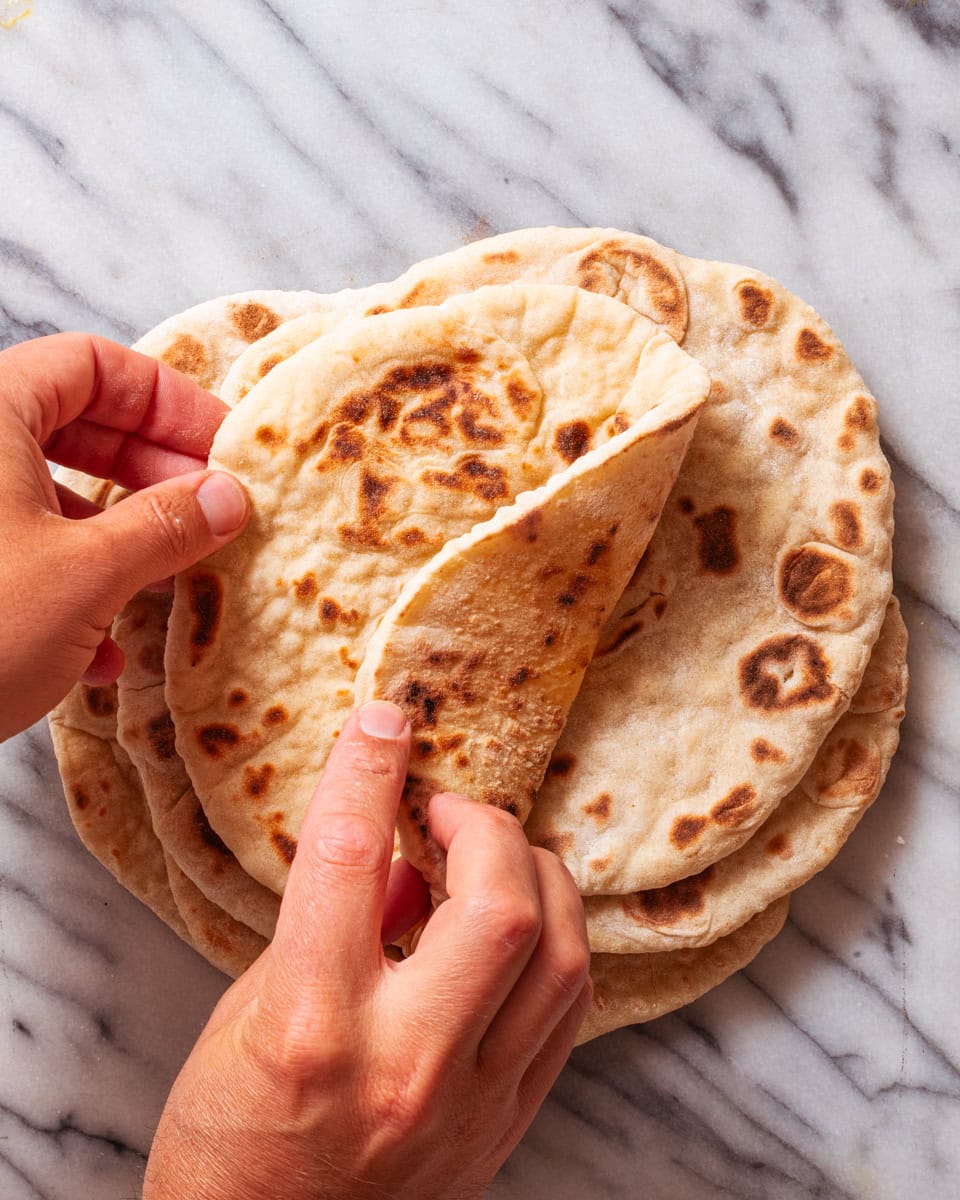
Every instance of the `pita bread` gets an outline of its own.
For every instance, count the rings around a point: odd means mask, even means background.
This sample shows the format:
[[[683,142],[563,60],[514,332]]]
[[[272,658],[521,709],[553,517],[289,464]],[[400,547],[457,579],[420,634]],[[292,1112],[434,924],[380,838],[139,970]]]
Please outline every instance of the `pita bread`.
[[[442,855],[429,836],[425,813],[431,796],[443,791],[456,791],[527,818],[555,742],[593,654],[600,630],[649,540],[689,442],[709,384],[677,369],[675,345],[668,338],[648,344],[640,363],[646,386],[660,401],[622,434],[578,458],[571,467],[447,545],[408,582],[371,637],[355,683],[355,701],[389,698],[407,711],[413,730],[413,766],[409,772],[399,826],[406,857],[434,882],[441,878]]]
[[[127,770],[124,788],[116,793],[113,816],[118,821],[138,821],[145,827],[139,851],[131,854],[119,880],[140,896],[143,891],[136,873],[159,878],[165,871],[169,888],[163,886],[163,915],[216,967],[236,977],[259,954],[274,931],[280,900],[248,877],[209,827],[174,748],[172,726],[163,696],[162,658],[171,597],[144,591],[133,599],[115,621],[112,634],[126,655],[126,666],[116,688],[117,715],[110,725],[96,731],[98,738],[115,737],[136,768],[139,781]],[[202,347],[180,362],[170,353],[168,360],[215,392],[228,365],[256,330],[270,328],[314,299],[312,293],[258,293],[219,298],[172,317],[137,341],[137,349],[162,357],[167,346],[182,349],[189,338]],[[104,507],[125,494],[120,488],[77,472],[60,470],[57,480]],[[151,837],[143,819],[146,814],[158,838]]]
[[[638,235],[618,235],[632,240],[629,248],[608,254],[596,245],[596,229],[551,229],[518,231],[489,242],[511,241],[506,251],[488,250],[484,241],[418,263],[396,280],[330,294],[298,293],[252,293],[209,302],[216,322],[212,357],[220,357],[216,335],[230,330],[230,324],[220,318],[219,307],[262,296],[265,304],[279,311],[302,303],[301,313],[284,320],[241,351],[227,371],[219,395],[233,408],[269,371],[318,338],[334,331],[345,319],[441,303],[452,295],[475,290],[480,286],[517,283],[545,283],[579,287],[618,298],[668,330],[677,342],[682,338],[686,314],[682,277],[677,269],[664,266],[668,250]],[[183,326],[185,317],[205,329],[212,325],[203,305],[170,320]],[[274,303],[271,296],[294,298]],[[656,255],[646,254],[647,245],[656,249]]]
[[[160,843],[155,837],[134,769],[116,741],[116,687],[88,687],[78,684],[49,716],[49,725],[71,819],[83,844],[116,879],[189,944],[193,944],[171,891]]]
[[[155,835],[134,767],[117,742],[117,686],[91,687],[78,683],[49,715],[49,726],[70,816],[82,842],[98,861],[129,891],[143,902],[188,944],[192,943],[171,891],[162,849]],[[55,480],[76,494],[104,508],[123,498],[125,490],[75,470],[59,469]]]
[[[265,949],[266,941],[206,900],[166,854],[154,832],[135,768],[116,741],[117,686],[102,688],[78,685],[50,716],[50,729],[71,817],[83,843],[129,892],[137,897],[186,942],[220,970],[236,978]]]
[[[268,945],[267,940],[248,927],[235,920],[208,899],[179,868],[174,860],[167,856],[166,862],[171,891],[189,932],[194,947],[213,966],[233,978],[238,978],[259,956]]]
[[[228,295],[201,303],[169,318],[145,334],[134,344],[133,349],[157,359],[190,377],[202,387],[216,395],[229,369],[243,351],[284,322],[326,303],[326,298],[315,293],[260,290]]]
[[[172,892],[196,949],[221,971],[236,977],[259,955],[273,934],[279,912],[280,898],[248,876],[209,825],[175,749],[173,725],[163,695],[162,659],[172,595],[143,592],[133,598],[116,620],[112,634],[128,660],[117,685],[119,742],[136,768],[156,834],[162,846]]]
[[[311,786],[353,702],[353,683],[370,635],[405,583],[451,539],[621,435],[670,392],[670,417],[692,416],[707,387],[706,376],[665,334],[621,304],[568,287],[488,288],[443,304],[358,322],[308,347],[269,374],[226,419],[215,441],[210,465],[237,473],[252,496],[254,515],[248,530],[215,557],[178,577],[166,651],[166,689],[181,754],[211,824],[250,874],[277,892],[282,890]],[[569,587],[555,588],[561,608]]]
[[[871,791],[874,740],[884,772],[902,709],[902,643],[883,637],[862,674],[871,644],[869,612],[883,613],[883,575],[888,575],[891,491],[877,439],[872,401],[825,326],[794,297],[755,271],[686,259],[649,241],[609,230],[534,230],[489,240],[414,267],[400,281],[333,297],[311,296],[299,316],[278,327],[230,366],[217,360],[216,335],[202,371],[231,403],[305,343],[351,316],[441,301],[452,292],[531,278],[607,292],[649,314],[715,371],[709,356],[724,369],[710,400],[711,437],[701,428],[693,447],[707,488],[697,495],[681,492],[686,467],[673,495],[692,532],[675,554],[658,533],[600,642],[602,653],[586,672],[585,701],[635,678],[626,666],[599,685],[594,677],[601,659],[622,660],[651,640],[646,618],[671,628],[664,653],[637,658],[657,672],[669,667],[672,652],[686,680],[709,663],[703,724],[726,725],[732,737],[720,740],[720,779],[736,777],[736,762],[784,756],[779,780],[771,769],[745,804],[743,793],[725,808],[701,788],[709,813],[671,813],[669,793],[656,832],[692,836],[696,852],[663,838],[645,860],[606,864],[592,827],[611,807],[587,767],[603,764],[605,751],[581,761],[558,746],[548,787],[569,799],[567,818],[588,826],[581,844],[568,844],[562,821],[545,834],[574,856],[600,891],[610,869],[622,892],[636,876],[668,882],[711,860],[725,839],[711,826],[787,795],[781,818],[824,763],[816,798],[840,803],[843,820],[856,819]],[[596,954],[592,970],[601,1000],[584,1029],[581,1041],[609,1027],[649,1018],[689,1001],[753,956],[749,949],[774,935],[781,901],[708,946],[662,950],[673,943],[661,934],[659,953]],[[752,595],[771,591],[777,631],[766,638],[793,638],[793,650],[782,645],[757,664],[735,658],[737,608],[714,578],[726,570]],[[798,725],[807,740],[788,741],[794,726],[781,722],[783,746],[751,730],[741,708],[717,721],[725,695],[742,696],[745,681],[767,720],[783,718],[767,703],[806,692]],[[684,744],[664,737],[634,709],[616,742],[652,746],[663,789],[684,795]],[[764,504],[789,472],[796,475],[799,517]],[[857,698],[794,793],[786,781],[797,778],[858,684]],[[730,479],[723,477],[724,442],[741,454],[741,430],[753,456],[753,474],[738,461]],[[830,658],[824,648],[828,634],[849,634],[865,653]],[[800,860],[827,851],[840,825],[815,849],[795,817],[790,829],[801,832]],[[725,691],[711,678],[736,661],[738,685]],[[699,603],[682,602],[686,576],[701,574]],[[775,813],[746,846],[776,841]],[[842,741],[869,748],[863,771],[841,746]],[[771,555],[743,553],[744,533],[774,550]],[[636,764],[624,764],[613,745],[617,788]],[[383,651],[403,654],[403,622]],[[722,635],[716,663],[702,652],[717,631]],[[738,846],[750,833],[750,814],[731,839]],[[719,496],[712,474],[719,474],[736,503]],[[838,694],[833,715],[820,694],[832,686]],[[691,622],[690,647],[684,644],[678,611]],[[623,904],[623,897],[596,897],[596,903]],[[627,819],[621,838],[639,833]],[[727,622],[712,619],[726,603]],[[746,631],[758,614],[748,605]],[[735,906],[714,931],[729,926]],[[764,442],[757,422],[769,418]],[[671,728],[684,731],[686,712]],[[717,864],[720,873],[737,852]],[[758,885],[772,895],[767,877]]]
[[[709,371],[714,384],[691,449],[641,568],[622,598],[576,700],[531,820],[529,837],[560,854],[584,894],[625,893],[662,886],[697,872],[743,845],[805,773],[816,750],[856,692],[891,593],[892,489],[878,437],[875,402],[832,333],[812,309],[772,279],[748,268],[688,258],[638,236],[611,229],[547,229],[503,234],[417,265],[393,283],[347,294],[321,308],[327,323],[340,311],[378,312],[441,301],[448,295],[489,284],[531,280],[569,283],[613,296],[662,324]],[[310,317],[287,330],[236,362],[237,379],[251,381],[310,334]]]
[[[133,755],[139,774],[150,779],[150,810],[144,809],[142,793],[127,769],[124,790],[109,809],[110,821],[140,823],[139,845],[127,847],[125,867],[113,873],[217,967],[235,977],[266,943],[202,896],[177,866],[179,855],[215,896],[232,903],[232,917],[249,920],[269,937],[276,922],[277,898],[248,878],[207,824],[186,780],[181,796],[169,797],[173,764],[158,755],[162,740],[162,644],[156,653],[158,611],[170,600],[146,592],[132,600],[131,611],[121,614],[113,632],[129,661],[115,694],[121,721],[126,692],[126,707],[141,710],[158,699],[157,712],[149,714],[142,731],[146,755]],[[271,291],[220,296],[172,316],[140,338],[133,348],[167,363],[216,395],[233,360],[259,337],[317,304],[318,296],[311,292],[292,293]],[[57,480],[102,506],[122,494],[111,485],[78,472],[60,471]],[[65,765],[78,755],[76,732],[53,733],[61,745],[57,755]],[[160,668],[161,680],[136,680],[149,691],[131,699],[131,680],[148,663]],[[83,824],[82,839],[100,845],[107,831],[84,833],[86,819],[74,813],[74,824]],[[141,644],[130,644],[133,624],[142,632]],[[107,760],[91,741],[87,751]],[[139,877],[152,881],[146,895]],[[161,829],[159,841],[150,827]],[[72,768],[60,766],[67,777]]]
[[[689,1004],[745,966],[781,931],[788,912],[789,899],[785,897],[776,901],[744,925],[707,946],[648,954],[592,954],[590,972],[594,987],[592,1006],[578,1034],[577,1045],[615,1029],[652,1020]]]
[[[897,744],[907,685],[906,653],[907,634],[896,599],[891,600],[862,685],[849,708],[821,745],[808,772],[743,847],[693,876],[653,890],[628,895],[588,897],[583,901],[592,950],[613,953],[644,953],[707,945],[745,923],[756,913],[803,884],[834,858],[882,787]]]
[[[162,665],[162,639],[171,597],[148,592],[137,594],[118,617],[111,632],[128,659],[119,683],[105,688],[76,687],[50,715],[51,733],[71,817],[83,843],[116,879],[217,968],[236,978],[266,945],[266,941],[205,898],[184,874],[155,832],[151,808],[145,801],[142,779],[145,770],[163,775],[165,746],[172,748],[172,728],[166,715],[167,737],[162,714],[145,722],[145,742],[154,757],[137,767],[120,743],[121,691],[127,691],[127,706],[156,701],[156,685],[150,674]],[[112,484],[72,470],[59,469],[56,481],[104,508],[127,494]],[[245,895],[257,886],[245,876],[235,883]],[[194,836],[208,856],[220,858],[200,836]],[[272,909],[279,907],[276,897],[262,889]],[[161,679],[159,702],[163,705]]]
[[[163,651],[171,598],[144,592],[135,598],[116,622],[113,634],[128,662],[118,684],[118,739],[138,770],[155,831],[162,844],[168,866],[175,864],[215,907],[269,939],[273,935],[279,907],[277,897],[249,878],[208,824],[174,746],[172,725],[163,694]],[[186,374],[216,395],[235,359],[259,339],[324,300],[312,292],[251,291],[219,297],[172,316],[142,336],[133,347]],[[179,876],[175,892],[196,912],[204,908]],[[213,913],[204,909],[205,928],[210,926]]]
[[[113,636],[126,656],[126,666],[118,682],[118,740],[137,769],[154,828],[166,854],[212,905],[268,939],[273,935],[279,910],[279,898],[250,877],[209,825],[175,747],[173,723],[164,696],[163,654],[172,595],[144,592],[133,598],[114,623]],[[180,881],[175,893],[197,911],[204,928],[211,926],[211,915]],[[218,934],[221,944],[225,939],[222,931]]]
[[[484,240],[418,263],[394,281],[318,297],[310,311],[271,332],[239,356],[229,372],[221,395],[233,407],[271,370],[307,344],[332,331],[342,319],[442,303],[452,295],[473,291],[482,286],[534,283],[574,286],[613,297],[662,326],[677,343],[682,341],[687,323],[687,301],[683,277],[675,253],[644,237],[613,230],[582,228],[548,228],[523,230]]]
[[[233,408],[275,367],[286,361],[301,349],[329,333],[334,332],[348,317],[361,315],[362,303],[351,303],[356,293],[331,295],[324,306],[282,323],[273,331],[243,351],[228,371],[221,386],[220,398]]]
[[[691,447],[644,561],[620,602],[574,705],[531,819],[530,839],[558,852],[584,894],[629,892],[667,884],[696,872],[742,845],[804,774],[815,752],[858,688],[891,591],[892,487],[877,433],[876,406],[837,340],[815,313],[776,282],[744,268],[679,257],[690,312],[683,345],[709,372],[714,383]],[[608,813],[604,821],[584,817],[600,805]]]

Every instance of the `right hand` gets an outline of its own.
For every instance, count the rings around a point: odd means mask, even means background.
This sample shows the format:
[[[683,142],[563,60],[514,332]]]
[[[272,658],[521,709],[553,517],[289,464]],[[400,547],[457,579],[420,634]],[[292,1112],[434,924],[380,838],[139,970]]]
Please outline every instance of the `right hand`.
[[[515,817],[452,795],[436,796],[428,810],[431,832],[446,852],[449,899],[433,914],[412,957],[398,964],[384,957],[381,945],[395,818],[409,756],[410,728],[399,708],[376,701],[352,716],[337,741],[304,821],[274,940],[256,964],[225,994],[175,1084],[160,1123],[147,1171],[144,1200],[180,1197],[214,1200],[407,1198],[411,1200],[469,1200],[480,1195],[526,1129],[566,1060],[590,1003],[589,952],[581,902],[570,875],[554,855],[529,846]]]

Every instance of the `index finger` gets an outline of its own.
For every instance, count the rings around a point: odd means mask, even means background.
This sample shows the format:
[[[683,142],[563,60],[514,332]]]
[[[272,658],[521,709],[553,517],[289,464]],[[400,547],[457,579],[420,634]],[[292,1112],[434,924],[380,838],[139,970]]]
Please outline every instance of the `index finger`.
[[[350,716],[330,755],[303,822],[273,942],[272,959],[280,965],[288,986],[292,985],[302,994],[328,990],[341,1001],[345,995],[357,995],[375,983],[383,960],[380,934],[386,889],[394,843],[395,820],[409,755],[410,726],[401,710],[388,702],[374,701]]]
[[[11,404],[48,456],[67,466],[91,470],[95,465],[102,472],[130,457],[130,448],[144,443],[193,462],[189,469],[205,465],[215,432],[229,409],[183,374],[155,360],[100,337],[69,332],[36,339],[4,351],[0,394]]]
[[[428,814],[431,831],[446,853],[446,885],[449,895],[426,924],[414,954],[401,965],[406,999],[414,1010],[422,993],[443,1001],[438,1023],[448,1041],[460,1046],[477,1046],[519,978],[536,948],[541,933],[542,905],[532,852],[518,821],[507,812],[448,793],[433,797]]]

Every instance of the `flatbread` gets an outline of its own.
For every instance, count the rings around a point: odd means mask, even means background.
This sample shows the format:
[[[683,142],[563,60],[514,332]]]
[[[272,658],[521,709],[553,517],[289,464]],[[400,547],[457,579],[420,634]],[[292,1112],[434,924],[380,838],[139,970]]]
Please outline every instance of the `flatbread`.
[[[319,302],[321,306],[283,323],[241,353],[228,371],[221,386],[220,398],[233,408],[273,369],[293,356],[299,350],[338,328],[346,318],[361,316],[366,305],[356,298],[357,292],[333,294]]]
[[[228,415],[215,440],[210,465],[235,472],[251,493],[254,515],[245,533],[213,558],[178,577],[166,651],[166,689],[180,752],[211,824],[250,874],[279,893],[283,888],[305,805],[333,739],[353,704],[353,681],[371,634],[406,582],[451,539],[570,467],[571,462],[628,433],[675,383],[678,408],[671,416],[690,415],[706,391],[706,376],[665,334],[624,306],[570,287],[490,288],[440,305],[360,321],[308,347],[272,372]],[[556,591],[558,606],[580,600],[577,567]]]
[[[776,901],[744,925],[707,946],[648,954],[592,954],[590,972],[594,987],[592,1006],[577,1036],[577,1045],[619,1028],[652,1020],[691,1003],[744,967],[781,931],[788,912],[789,897]]]
[[[574,286],[616,298],[663,327],[675,341],[682,342],[687,322],[687,297],[676,254],[647,238],[614,230],[551,228],[521,230],[477,242],[440,256],[421,261],[394,281],[317,297],[307,312],[271,332],[238,357],[229,371],[222,390],[223,400],[232,406],[245,396],[266,374],[306,345],[333,330],[342,319],[442,303],[452,295],[473,291],[482,286],[536,283]]]
[[[225,376],[236,359],[252,344],[274,330],[283,322],[329,303],[326,297],[309,291],[293,292],[274,290],[261,290],[232,294],[203,302],[169,318],[145,334],[134,344],[133,349],[157,359],[191,378],[206,390],[218,395]]]
[[[175,749],[172,726],[163,693],[163,650],[171,597],[144,593],[134,598],[115,624],[114,635],[128,662],[118,684],[118,739],[138,770],[155,830],[169,864],[172,860],[214,906],[267,938],[272,937],[279,909],[278,899],[244,873],[231,853],[210,828]],[[206,301],[168,318],[142,336],[133,347],[177,369],[214,394],[219,394],[224,377],[236,358],[259,339],[325,300],[316,293],[263,290],[232,294]],[[198,912],[203,907],[181,879],[176,892]],[[210,927],[212,914],[205,911],[205,926]]]
[[[875,745],[882,764],[903,708],[896,654],[883,639],[862,674],[889,585],[892,488],[877,442],[874,404],[829,331],[809,309],[768,278],[742,268],[687,259],[644,239],[610,230],[533,230],[486,241],[414,267],[397,282],[329,297],[306,294],[302,309],[230,365],[217,348],[225,334],[242,351],[230,306],[237,298],[214,302],[227,317],[199,317],[203,356],[171,336],[159,352],[232,402],[303,345],[348,317],[441,301],[450,293],[531,278],[603,291],[649,314],[709,367],[719,383],[673,498],[684,519],[656,537],[606,631],[570,723],[590,736],[593,716],[577,717],[581,706],[619,728],[612,745],[559,746],[534,819],[556,822],[544,835],[595,892],[667,885],[720,855],[719,874],[754,830],[747,847],[776,842],[775,822],[756,828],[782,795],[781,818],[821,766],[817,795],[841,803],[843,820],[855,819],[871,792]],[[670,936],[660,931],[659,953],[595,954],[593,972],[600,999],[580,1038],[687,1003],[738,966],[761,929],[776,933],[777,904],[708,946],[662,951]],[[646,837],[651,844],[615,863],[605,851],[601,826],[611,816],[622,844]],[[697,693],[670,721],[670,700],[700,676],[707,686],[699,705]],[[821,748],[817,763],[791,793],[811,757],[859,683],[856,701]],[[705,762],[710,770],[691,790],[700,811],[676,811],[691,788],[684,772]],[[660,708],[646,720],[642,700],[656,679],[667,681]],[[652,824],[634,820],[659,785],[665,801]],[[760,773],[713,799],[719,784],[740,777],[739,763]],[[825,852],[826,842],[795,841],[794,858]],[[616,805],[596,770],[613,761]],[[727,732],[703,748],[698,723]],[[547,794],[562,797],[559,816],[542,804]],[[757,642],[758,615],[775,626]],[[642,802],[625,819],[621,797]],[[787,479],[796,486],[786,499],[776,493]],[[635,745],[643,750],[628,761],[622,748]],[[754,651],[738,650],[750,634]],[[703,488],[682,491],[685,479]],[[633,688],[643,670],[647,684]]]
[[[49,716],[49,726],[69,812],[78,836],[90,852],[124,887],[144,903],[188,944],[193,944],[171,892],[160,842],[156,839],[133,766],[116,742],[116,687],[89,687],[77,684]]]
[[[850,707],[821,745],[808,772],[743,847],[697,874],[664,887],[628,895],[585,897],[584,904],[591,950],[612,953],[646,953],[707,945],[745,923],[756,913],[803,884],[834,858],[882,787],[898,742],[907,685],[907,633],[897,601],[892,598],[863,682]]]
[[[892,485],[879,442],[875,403],[834,335],[814,311],[775,281],[749,268],[688,258],[642,237],[610,229],[546,229],[507,233],[418,264],[393,283],[346,294],[318,308],[324,330],[340,311],[374,313],[439,301],[487,284],[534,280],[573,284],[612,296],[650,316],[706,367],[715,382],[691,449],[645,559],[610,623],[573,709],[532,817],[528,836],[559,854],[584,894],[624,893],[668,885],[733,852],[751,836],[800,778],[857,689],[891,592]],[[247,386],[308,338],[317,320],[309,316],[271,335],[235,364],[236,387]]]
[[[164,696],[163,659],[172,594],[141,593],[133,599],[115,621],[113,636],[126,656],[126,666],[118,682],[118,740],[137,769],[156,833],[166,854],[213,905],[266,938],[272,938],[279,912],[279,897],[252,879],[209,825],[175,747],[173,723]],[[198,912],[202,908],[182,882],[178,891]],[[199,919],[208,927],[211,923],[211,914],[204,911]]]
[[[690,306],[684,347],[707,368],[713,381],[711,397],[644,561],[620,602],[576,701],[531,818],[530,839],[559,853],[583,894],[630,892],[685,878],[741,846],[797,782],[859,685],[891,593],[892,485],[879,443],[875,404],[835,337],[815,313],[773,280],[744,268],[678,257]],[[585,815],[602,807],[603,821]]]
[[[619,436],[583,455],[568,468],[470,532],[450,541],[407,583],[371,638],[355,682],[355,703],[377,698],[392,700],[407,711],[413,729],[413,765],[408,774],[399,825],[405,856],[435,884],[442,879],[442,854],[429,836],[425,808],[434,794],[452,790],[512,812],[522,823],[528,816],[552,749],[592,656],[602,626],[647,545],[691,437],[708,388],[708,378],[678,369],[675,344],[666,338],[649,343],[640,361],[645,387],[659,402]]]
[[[91,687],[78,683],[49,715],[49,726],[70,816],[81,840],[94,857],[129,891],[143,902],[188,944],[193,943],[172,894],[161,847],[153,829],[135,769],[117,741],[117,686]],[[126,496],[123,489],[75,470],[59,469],[56,482],[103,508]]]
[[[171,890],[195,948],[213,966],[233,978],[238,978],[259,956],[268,945],[267,940],[245,925],[235,920],[206,897],[179,868],[174,860],[167,856],[166,863]]]
[[[209,902],[166,854],[153,829],[137,771],[116,740],[117,685],[96,688],[78,684],[50,716],[50,729],[71,817],[84,846],[110,871],[122,886],[145,904],[187,943],[220,970],[236,978],[264,950],[267,941]]]

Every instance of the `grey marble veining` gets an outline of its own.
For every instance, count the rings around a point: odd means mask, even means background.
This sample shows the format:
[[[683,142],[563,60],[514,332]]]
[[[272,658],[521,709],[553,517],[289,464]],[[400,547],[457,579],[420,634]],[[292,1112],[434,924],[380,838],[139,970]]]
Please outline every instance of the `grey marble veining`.
[[[683,1012],[580,1048],[493,1189],[496,1196],[570,1198],[935,1200],[960,1195],[960,621],[960,407],[960,5],[953,0],[744,0],[725,2],[378,0],[214,0],[151,5],[133,0],[35,0],[30,14],[0,36],[0,345],[61,328],[88,328],[128,341],[167,314],[222,292],[257,286],[330,289],[391,277],[415,260],[487,233],[538,224],[608,224],[644,232],[688,253],[755,264],[803,295],[831,322],[876,395],[897,489],[896,583],[910,631],[911,692],[901,748],[884,792],[835,862],[795,896],[787,929],[747,970]],[[74,840],[44,729],[40,726],[0,748],[0,1199],[125,1200],[135,1196],[163,1096],[225,982],[119,888]]]

